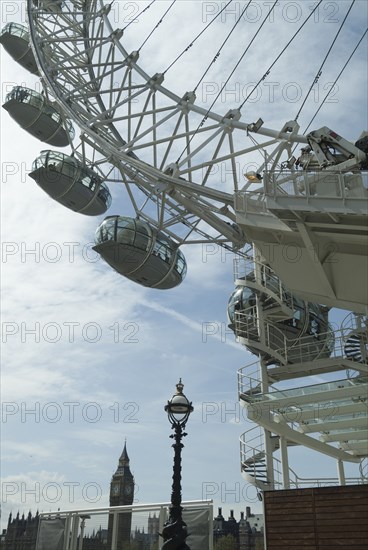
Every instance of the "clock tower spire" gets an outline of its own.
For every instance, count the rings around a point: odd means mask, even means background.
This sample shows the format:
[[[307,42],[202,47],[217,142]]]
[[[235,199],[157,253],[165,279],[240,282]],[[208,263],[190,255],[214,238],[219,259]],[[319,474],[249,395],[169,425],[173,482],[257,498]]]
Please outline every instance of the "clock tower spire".
[[[119,459],[116,471],[112,478],[110,486],[110,506],[129,505],[133,504],[134,494],[134,478],[130,469],[130,460],[127,452],[126,441],[121,455]]]
[[[124,447],[121,455],[119,459],[118,470],[116,471],[119,471],[119,468],[129,467],[130,461],[127,451],[126,446],[126,438],[125,440]]]
[[[118,465],[116,470],[112,477],[110,487],[110,507],[114,506],[131,505],[133,504],[134,496],[134,478],[130,468],[130,462],[125,439],[124,447],[118,462]],[[130,542],[131,525],[132,517],[131,511],[119,514],[117,518],[118,524],[117,523],[118,534],[117,538],[118,542],[117,549],[119,550],[123,548],[123,544]],[[109,538],[111,541],[112,529],[112,524],[113,516],[110,514],[109,521],[109,525],[108,530]]]

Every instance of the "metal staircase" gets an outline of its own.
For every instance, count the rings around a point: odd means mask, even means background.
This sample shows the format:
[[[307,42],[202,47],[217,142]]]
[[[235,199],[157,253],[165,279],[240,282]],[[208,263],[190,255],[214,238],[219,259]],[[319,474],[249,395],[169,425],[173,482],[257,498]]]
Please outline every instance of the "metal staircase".
[[[288,291],[270,267],[248,255],[234,261],[234,277],[237,288],[244,288],[251,294],[246,307],[243,303],[235,312],[233,322],[237,339],[241,343],[270,363],[276,362],[281,365],[304,362],[311,360],[324,359],[330,357],[334,346],[334,334],[326,322],[327,331],[315,338],[313,334],[300,338],[300,334],[306,331],[309,320],[308,314],[304,316],[304,321],[300,317],[300,308],[311,309],[315,306],[294,297],[292,293]]]
[[[243,434],[240,439],[241,467],[243,478],[248,482],[262,490],[266,490],[270,488],[272,482],[269,477],[269,472],[267,468],[266,459],[265,444],[264,440],[265,436],[264,431],[258,427],[252,428]]]
[[[357,316],[350,314],[343,321],[342,329],[344,334],[344,353],[347,358],[354,363],[358,363],[362,365],[367,364],[368,360],[368,348],[367,325],[367,317],[361,315]],[[357,368],[358,371],[362,368],[358,365],[352,365]]]
[[[238,388],[240,404],[246,408],[248,417],[258,425],[241,436],[241,469],[243,477],[261,490],[296,487],[300,485],[301,480],[289,466],[290,447],[300,445],[338,460],[340,483],[347,483],[343,466],[344,462],[361,464],[368,456],[368,384],[367,317],[362,314],[347,314],[339,330],[335,330],[325,321],[326,332],[320,332],[325,313],[322,307],[319,318],[314,315],[320,306],[304,303],[304,319],[296,314],[301,307],[301,301],[293,296],[279,280],[271,268],[259,260],[255,261],[248,257],[235,261],[235,282],[237,289],[245,287],[244,299],[235,305],[232,325],[238,341],[258,356],[258,360],[238,371]],[[313,383],[312,376],[322,379],[319,383]],[[368,482],[362,476],[353,482]],[[337,483],[337,479],[331,478],[331,483]],[[274,455],[280,452],[280,459]]]
[[[240,440],[241,471],[244,480],[258,488],[260,490],[281,489],[285,488],[282,473],[282,465],[281,460],[273,456],[272,460],[273,464],[272,480],[270,477],[266,462],[266,453],[264,439],[264,432],[258,425],[248,430],[241,435]],[[315,486],[337,485],[339,481],[337,477],[321,478],[305,478],[298,476],[294,470],[289,467],[288,474],[290,488],[299,488]],[[360,476],[344,478],[347,484],[357,484],[368,483],[368,470],[365,466],[364,460],[360,466]],[[274,451],[279,449],[278,436],[273,436],[274,442]],[[293,445],[289,441],[289,446]]]
[[[269,322],[275,322],[289,319],[293,316],[294,310],[294,299],[292,294],[286,290],[284,286],[276,276],[273,270],[263,263],[254,260],[250,255],[234,259],[234,272],[235,284],[240,286],[244,285],[255,290],[262,297],[263,309],[265,317]],[[258,270],[260,277],[256,279],[255,274]]]
[[[254,388],[260,387],[260,381],[253,379],[247,388],[238,394],[248,410],[248,417],[257,421],[259,425],[280,436],[286,437],[288,441],[318,450],[327,455],[343,460],[357,462],[368,454],[368,377],[357,377],[353,379],[342,379],[324,383],[288,389],[278,389],[273,386],[265,393],[255,392]],[[337,448],[334,443],[339,443]]]
[[[257,486],[261,486],[263,488],[266,483],[269,487],[269,484],[266,465],[266,456],[265,451],[260,451],[253,456],[243,460],[241,464],[242,468],[242,472],[245,474],[244,476],[248,481],[250,476],[252,479],[252,483],[256,482]]]

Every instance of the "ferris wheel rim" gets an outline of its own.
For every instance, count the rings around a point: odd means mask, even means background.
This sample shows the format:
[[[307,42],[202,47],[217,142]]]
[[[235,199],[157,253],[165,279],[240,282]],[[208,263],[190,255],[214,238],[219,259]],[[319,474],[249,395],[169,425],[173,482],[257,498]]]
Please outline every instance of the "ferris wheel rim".
[[[71,109],[67,102],[58,92],[59,91],[50,73],[44,65],[42,53],[38,43],[32,14],[37,13],[37,9],[32,4],[32,0],[27,0],[28,4],[28,18],[30,33],[32,38],[31,43],[32,48],[39,66],[42,77],[54,92],[58,102],[62,104],[63,109],[74,119],[75,115],[75,111]],[[263,136],[291,142],[308,144],[308,141],[305,135],[276,130],[262,126],[256,133]],[[209,118],[218,123],[222,122],[227,114],[220,114],[195,104],[195,102],[186,102],[188,110],[200,115]],[[172,101],[174,104],[179,105],[184,101],[186,96],[192,92],[187,92],[181,97],[161,84],[156,84],[155,89]],[[146,71],[133,59],[129,62],[133,68],[146,82],[150,82],[156,75],[150,77]],[[240,121],[232,117],[231,121],[231,125],[235,128],[248,132],[252,132],[251,127],[253,123]],[[104,0],[97,0],[100,5],[103,19],[109,31],[112,36],[115,32],[111,24],[105,9]],[[119,39],[113,38],[112,40],[126,60],[131,56],[124,47]],[[78,118],[77,120],[78,124],[85,133],[91,137],[96,138],[96,135],[90,127]],[[132,157],[122,151],[118,152],[127,160],[131,160]],[[239,110],[240,118],[241,114]]]
[[[66,13],[51,14],[52,22],[64,31],[65,43],[71,40],[68,33],[71,28],[73,32],[84,32],[75,38],[77,52],[74,57],[85,54],[86,63],[90,65],[85,71],[94,71],[91,85],[97,87],[92,95],[87,89],[83,97],[79,91],[89,81],[82,76],[73,83],[72,74],[81,73],[81,61],[69,68],[70,58],[66,59],[61,78],[52,69],[54,60],[47,58],[47,34],[44,42],[39,28],[42,24],[42,17],[47,18],[44,27],[48,30],[48,17],[45,12],[33,6],[31,0],[27,0],[31,46],[38,64],[44,85],[54,95],[62,110],[77,123],[81,131],[81,139],[106,160],[125,172],[129,180],[124,180],[125,185],[134,185],[149,199],[158,204],[158,197],[165,195],[166,201],[162,200],[161,208],[165,209],[167,204],[178,205],[178,215],[192,210],[199,220],[204,220],[238,249],[247,242],[244,232],[230,227],[235,220],[234,213],[228,214],[229,205],[234,211],[235,192],[239,190],[240,181],[238,175],[232,175],[232,192],[217,188],[207,181],[207,175],[213,166],[225,160],[234,163],[253,150],[264,155],[262,170],[268,172],[267,159],[271,159],[274,167],[279,162],[280,154],[273,156],[278,149],[292,157],[291,149],[296,143],[309,144],[307,137],[298,133],[300,127],[296,121],[290,121],[283,125],[281,131],[263,127],[263,122],[255,129],[256,124],[240,121],[242,115],[239,109],[233,109],[222,115],[197,105],[191,92],[187,92],[181,97],[164,86],[161,77],[166,73],[157,73],[152,78],[142,68],[134,51],[129,55],[122,42],[119,28],[114,30],[109,17],[109,5],[103,0],[87,0],[78,13],[78,0],[70,2],[72,9]],[[181,161],[175,156],[159,166],[136,155],[140,148],[147,151],[151,144],[141,140],[155,125],[136,137],[133,130],[133,138],[124,136],[116,129],[114,116],[107,117],[106,113],[115,112],[116,107],[111,107],[111,95],[101,96],[106,92],[99,69],[93,57],[96,51],[102,52],[102,46],[95,46],[90,57],[87,52],[91,37],[100,36],[96,30],[102,28],[101,35],[112,52],[118,51],[122,57],[123,65],[141,77],[149,94],[162,96],[170,102],[170,108],[178,119],[185,114],[209,119],[213,123],[203,129],[202,140],[212,131],[214,136],[206,140],[217,147],[212,158],[189,165],[192,154],[187,146],[186,157]],[[181,134],[163,140],[168,153],[176,138],[180,147],[179,138],[191,135],[189,143],[199,130],[190,126]],[[249,138],[253,145],[240,150],[230,142],[233,130],[238,131],[237,136]],[[219,155],[222,140],[226,133],[230,152],[224,155]],[[197,175],[200,168],[205,168],[207,172],[203,182],[198,184],[192,174]],[[273,139],[259,143],[253,138],[252,134]],[[193,204],[188,205],[192,197],[202,202],[196,211]],[[79,110],[84,96],[89,114]],[[72,84],[72,90],[63,95],[66,80]],[[275,149],[271,156],[266,153],[266,148],[275,145]],[[117,143],[109,138],[110,129],[118,138]],[[55,55],[56,60],[64,52],[61,47]],[[147,115],[145,105],[137,116]],[[70,97],[74,100],[76,106],[70,104]],[[97,105],[93,104],[93,98],[98,98]],[[105,106],[104,99],[110,102],[110,106]],[[171,113],[167,118],[175,121]],[[133,205],[137,215],[141,212]],[[219,220],[219,216],[231,221]],[[74,18],[74,27],[67,27],[72,24]],[[114,71],[110,64],[108,70]],[[193,231],[196,223],[191,225]],[[78,14],[82,19],[77,20]]]
[[[54,80],[55,76],[48,69],[37,38],[36,27],[33,14],[37,14],[38,10],[32,6],[32,0],[28,0],[28,16],[32,50],[40,66],[41,80],[48,86],[65,113],[75,120],[84,135],[90,140],[89,145],[104,154],[108,151],[107,157],[118,157],[120,162],[126,163],[131,170],[135,170],[146,177],[163,185],[170,186],[175,185],[180,189],[190,193],[194,191],[195,184],[190,184],[181,178],[176,178],[169,172],[157,169],[141,160],[133,153],[119,150],[105,140],[104,136],[97,132],[77,116],[75,112],[60,93],[59,89]],[[195,191],[204,196],[218,201],[224,205],[233,205],[233,195],[197,185]],[[244,242],[239,233],[229,229],[223,221],[220,233],[227,233],[226,241],[238,241],[237,250],[243,246]],[[155,199],[152,195],[152,190],[141,182],[137,184],[132,175],[133,181],[148,198]],[[178,100],[180,97],[163,88],[170,99]],[[127,52],[120,46],[126,59]],[[99,0],[100,7],[104,7],[102,0]],[[109,22],[106,14],[104,14],[105,22]],[[148,75],[139,69],[144,74],[147,80]],[[222,117],[216,116],[217,122]],[[198,231],[204,236],[204,232]],[[127,143],[122,139],[122,143]]]

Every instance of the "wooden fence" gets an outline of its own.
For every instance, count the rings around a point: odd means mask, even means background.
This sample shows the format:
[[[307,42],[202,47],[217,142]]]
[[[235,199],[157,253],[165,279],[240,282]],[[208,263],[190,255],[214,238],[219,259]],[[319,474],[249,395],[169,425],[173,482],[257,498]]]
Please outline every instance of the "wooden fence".
[[[264,492],[265,517],[267,550],[368,550],[368,485],[357,485],[353,486],[344,486],[271,491]]]

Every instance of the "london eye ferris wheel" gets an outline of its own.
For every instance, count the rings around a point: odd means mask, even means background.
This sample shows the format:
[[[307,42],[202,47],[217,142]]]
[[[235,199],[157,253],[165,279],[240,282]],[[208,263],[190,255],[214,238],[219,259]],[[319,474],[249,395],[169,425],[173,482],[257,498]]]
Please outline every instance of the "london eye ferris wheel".
[[[293,27],[293,33],[265,65],[266,72],[255,76],[255,84],[245,88],[234,109],[221,102],[219,112],[217,103],[227,83],[210,95],[213,107],[203,106],[203,85],[234,35],[239,31],[247,16],[254,18],[252,3],[244,3],[219,40],[209,48],[205,32],[224,18],[228,5],[201,9],[201,26],[182,50],[178,49],[169,64],[158,72],[141,69],[146,52],[150,64],[150,42],[157,31],[164,27],[177,6],[160,4],[157,16],[152,2],[141,6],[137,14],[131,14],[124,28],[119,27],[113,3],[97,1],[83,2],[42,1],[28,3],[29,29],[10,23],[2,31],[2,44],[22,65],[40,76],[44,89],[41,97],[34,91],[17,89],[9,93],[5,107],[20,124],[51,145],[64,146],[69,142],[72,152],[69,156],[54,150],[44,151],[35,162],[32,177],[54,198],[69,208],[90,215],[102,214],[111,204],[108,184],[121,183],[126,193],[121,208],[133,207],[134,217],[139,219],[141,230],[154,249],[151,228],[162,236],[163,255],[178,256],[177,275],[172,282],[180,280],[185,271],[183,256],[172,252],[179,246],[199,239],[214,241],[237,250],[253,238],[238,221],[234,209],[234,192],[248,190],[255,198],[263,186],[267,174],[288,170],[297,175],[296,165],[307,170],[313,166],[332,167],[353,155],[357,157],[356,168],[364,164],[365,148],[339,147],[338,139],[330,138],[328,130],[313,142],[326,141],[326,154],[318,156],[300,131],[298,121],[301,109],[292,121],[283,122],[276,130],[267,128],[260,116],[249,118],[249,109],[260,85],[270,74],[279,59],[289,51],[317,17],[321,2]],[[201,45],[205,61],[195,73],[197,81],[186,77],[184,82],[191,86],[179,94],[172,92],[164,84],[174,67],[181,62],[198,41]],[[233,60],[228,80],[251,51],[263,26],[275,24],[276,3],[265,10],[243,50],[239,48],[239,58]],[[139,37],[140,45],[125,45],[125,35],[136,35],[137,19],[147,17],[153,28],[146,36]],[[97,240],[105,241],[114,223],[112,219],[103,224]],[[294,153],[297,145],[309,150],[298,162]],[[78,125],[80,138],[77,144],[73,143],[74,133],[70,118]],[[135,269],[145,256],[136,251],[140,258],[129,267]],[[251,165],[255,167],[241,174],[239,168]],[[314,81],[315,85],[323,68],[320,64]],[[109,254],[102,242],[97,245],[105,248],[106,260]],[[147,286],[158,284],[155,278]],[[119,224],[133,224],[126,220]],[[223,170],[227,180],[220,176]]]
[[[357,6],[354,1],[344,3],[338,22],[325,1],[321,0],[303,11],[296,2],[286,10],[274,2],[260,4],[256,2],[198,3],[195,9],[186,2],[141,2],[137,4],[99,0],[27,0],[28,27],[9,22],[1,32],[0,42],[15,60],[41,79],[42,93],[19,85],[9,92],[3,106],[22,127],[48,145],[35,160],[30,175],[52,198],[74,211],[93,216],[104,215],[112,205],[111,186],[119,185],[119,202],[96,229],[96,251],[117,271],[145,287],[171,289],[183,281],[187,269],[183,245],[213,242],[240,255],[236,268],[236,289],[229,302],[229,322],[239,341],[260,358],[260,388],[266,397],[273,382],[349,368],[364,386],[367,370],[366,317],[368,302],[366,248],[368,134],[362,127],[351,141],[340,134],[338,127],[314,126],[315,118],[332,97],[340,80],[364,42],[366,28],[349,35],[349,52],[338,45]],[[325,439],[323,444],[297,437],[286,421],[280,423],[280,406],[271,425],[263,420],[268,471],[264,474],[275,483],[272,466],[272,454],[266,437],[279,432],[294,444],[306,445],[341,460],[361,460],[365,455],[361,425],[357,423],[350,447],[336,449],[336,439]],[[269,100],[279,84],[274,79],[280,60],[286,59],[291,74],[307,73],[302,95],[295,81],[283,86],[283,103]],[[358,315],[338,336],[332,337],[326,314],[331,307],[341,307]],[[242,471],[263,489],[266,482],[254,475],[255,455],[242,450]],[[240,396],[252,410],[258,386],[253,382],[247,387],[241,374]],[[308,58],[310,28],[318,23],[319,60]],[[267,82],[267,113],[272,129],[260,109],[259,90]],[[326,366],[338,340],[344,360]],[[322,73],[329,71],[329,86],[319,90],[319,101],[313,103]],[[297,262],[284,261],[287,253],[297,254]],[[346,387],[346,395],[357,396],[356,388]],[[284,463],[284,486],[291,482]],[[264,54],[262,67],[255,50]],[[221,61],[221,79],[216,70]],[[307,125],[302,115],[308,109]]]

